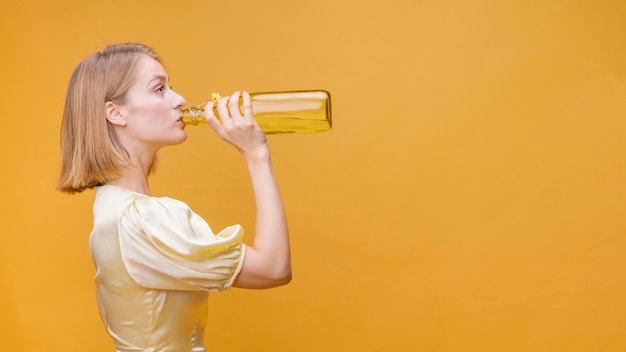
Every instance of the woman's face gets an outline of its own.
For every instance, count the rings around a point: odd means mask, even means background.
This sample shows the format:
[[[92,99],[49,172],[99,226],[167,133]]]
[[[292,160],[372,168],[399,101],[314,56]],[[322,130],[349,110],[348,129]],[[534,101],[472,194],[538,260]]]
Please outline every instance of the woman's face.
[[[143,56],[140,60],[134,80],[126,95],[125,103],[119,105],[119,109],[126,119],[125,134],[126,143],[132,143],[137,146],[144,145],[158,149],[163,146],[181,143],[186,139],[185,126],[180,117],[180,110],[186,103],[184,98],[170,89],[167,75],[162,65],[151,57]]]

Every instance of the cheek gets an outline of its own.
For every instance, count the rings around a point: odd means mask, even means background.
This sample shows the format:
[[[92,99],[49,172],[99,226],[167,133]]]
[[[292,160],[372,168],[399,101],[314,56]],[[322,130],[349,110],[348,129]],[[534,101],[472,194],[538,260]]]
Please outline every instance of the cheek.
[[[156,104],[151,107],[150,112],[156,116],[161,117],[165,117],[170,115],[171,113],[171,109],[165,104]]]
[[[171,120],[172,112],[171,108],[162,101],[148,96],[149,97],[142,97],[134,100],[134,104],[128,104],[127,109],[129,116],[129,120],[133,120],[133,122],[142,128],[150,130],[158,129],[163,125],[167,124]]]
[[[161,121],[165,120],[165,117],[169,115],[169,110],[161,104],[146,104],[141,106],[136,106],[134,110],[138,117],[147,122],[151,124],[157,124]]]

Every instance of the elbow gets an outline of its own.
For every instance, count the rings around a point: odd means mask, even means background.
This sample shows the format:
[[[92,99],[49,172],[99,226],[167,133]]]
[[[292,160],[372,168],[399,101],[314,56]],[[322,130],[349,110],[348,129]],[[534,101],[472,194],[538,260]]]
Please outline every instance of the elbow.
[[[277,259],[272,261],[267,265],[265,273],[266,275],[266,279],[271,287],[283,286],[289,284],[292,280],[293,276],[292,271],[291,261],[289,256],[277,260]]]
[[[290,268],[287,273],[284,274],[281,279],[281,285],[286,285],[290,283],[292,281],[293,277],[292,271],[291,268]]]
[[[273,284],[274,287],[286,285],[290,283],[293,277],[292,271],[290,265],[287,266],[278,270],[275,270],[269,279],[270,279]]]
[[[263,256],[256,251],[250,250],[247,255],[242,270],[234,283],[235,287],[245,288],[264,289],[287,285],[291,282],[293,277],[291,263],[289,256],[280,258]]]
[[[263,277],[267,287],[269,288],[287,285],[292,279],[292,273],[291,262],[288,258],[287,260],[275,261],[267,266],[265,268]]]

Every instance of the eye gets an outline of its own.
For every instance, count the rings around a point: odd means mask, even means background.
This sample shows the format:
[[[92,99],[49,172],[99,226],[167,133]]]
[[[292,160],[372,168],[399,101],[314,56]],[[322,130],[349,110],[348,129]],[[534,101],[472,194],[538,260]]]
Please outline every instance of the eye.
[[[155,90],[155,92],[160,93],[164,93],[167,87],[168,90],[172,90],[172,86],[170,86],[166,87],[165,85],[162,85],[158,86]]]

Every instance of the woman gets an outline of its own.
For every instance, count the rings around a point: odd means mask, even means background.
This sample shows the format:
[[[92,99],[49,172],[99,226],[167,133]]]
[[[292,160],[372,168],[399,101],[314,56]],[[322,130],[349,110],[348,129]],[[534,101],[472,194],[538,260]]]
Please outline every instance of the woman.
[[[168,87],[168,77],[157,55],[149,48],[140,44],[119,44],[110,46],[88,57],[79,64],[69,81],[62,127],[62,167],[58,189],[71,194],[95,187],[94,224],[90,239],[90,249],[96,272],[97,299],[101,318],[118,351],[205,351],[203,336],[207,315],[208,292],[225,290],[232,286],[246,288],[268,288],[286,284],[291,280],[291,269],[287,223],[265,136],[253,118],[249,93],[243,92],[243,109],[238,106],[240,92],[219,100],[215,108],[220,120],[213,113],[214,103],[208,103],[206,120],[219,136],[239,150],[247,163],[256,203],[256,225],[253,245],[246,247],[242,242],[243,229],[237,224],[215,234],[206,222],[184,203],[170,198],[151,196],[148,178],[157,161],[159,148],[183,142],[187,137],[179,114],[186,100]]]

